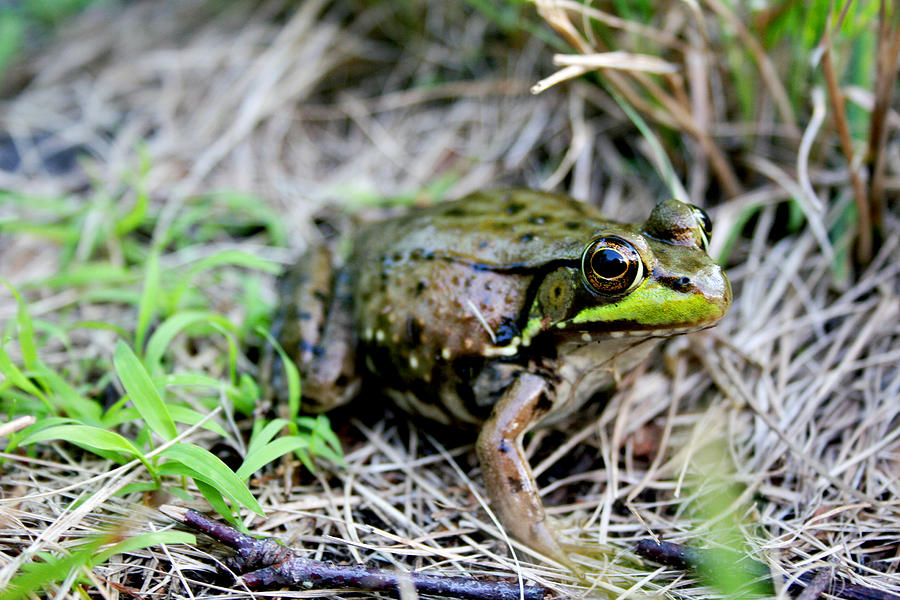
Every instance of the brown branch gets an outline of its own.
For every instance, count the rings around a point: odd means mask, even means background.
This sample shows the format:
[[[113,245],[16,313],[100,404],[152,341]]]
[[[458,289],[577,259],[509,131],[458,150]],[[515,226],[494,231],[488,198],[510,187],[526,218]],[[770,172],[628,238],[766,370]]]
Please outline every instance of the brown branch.
[[[336,565],[303,557],[298,550],[283,545],[273,538],[255,538],[240,532],[230,526],[211,519],[195,511],[164,504],[159,510],[174,520],[204,533],[235,550],[230,566],[243,574],[239,579],[241,584],[251,589],[274,586],[285,586],[299,590],[336,588],[384,592],[397,594],[408,585],[419,594],[458,598],[466,600],[544,600],[552,595],[548,588],[538,585],[520,586],[518,582],[506,581],[487,581],[466,577],[438,576],[351,565]]]
[[[900,52],[900,28],[896,24],[897,15],[896,11],[889,17],[886,13],[886,3],[882,1],[879,10],[879,27],[877,43],[876,68],[874,96],[875,100],[870,119],[869,142],[866,162],[870,169],[871,177],[868,198],[872,224],[876,231],[881,229],[883,209],[885,205],[885,151],[887,135],[887,116],[890,109],[897,73],[897,63]],[[892,30],[890,20],[895,22]]]
[[[822,594],[827,592],[831,585],[834,576],[833,569],[821,569],[810,581],[807,587],[797,596],[796,600],[817,600]]]
[[[722,568],[724,560],[715,556],[721,552],[693,548],[675,543],[645,539],[638,543],[635,550],[637,554],[647,559],[665,566],[694,571],[707,578],[715,574],[712,570]],[[839,578],[831,576],[827,578],[829,584],[824,591],[832,596],[846,600],[900,600],[899,595],[869,587],[851,583]],[[734,557],[729,557],[727,568],[743,570],[748,576],[771,584],[771,573],[767,566],[760,562],[732,553]],[[796,578],[805,584],[805,590],[814,585],[821,585],[817,574],[806,572],[801,574]],[[795,582],[790,584],[789,590],[798,593],[801,586]]]
[[[824,43],[824,50],[822,58],[822,66],[829,98],[833,107],[832,113],[835,126],[839,134],[840,144],[847,161],[859,219],[857,237],[857,260],[862,264],[866,264],[871,260],[873,249],[871,230],[871,218],[864,184],[855,165],[853,148],[843,95],[840,90],[831,56],[831,47],[830,40],[826,39]]]

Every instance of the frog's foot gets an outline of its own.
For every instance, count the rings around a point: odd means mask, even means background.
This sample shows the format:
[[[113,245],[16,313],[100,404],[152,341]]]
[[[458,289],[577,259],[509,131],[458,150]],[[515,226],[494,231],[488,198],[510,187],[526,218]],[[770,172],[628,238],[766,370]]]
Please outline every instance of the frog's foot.
[[[575,573],[580,575],[583,571],[570,558],[569,551],[578,551],[580,548],[564,541],[555,520],[546,516],[543,520],[529,525],[523,522],[518,523],[527,527],[519,527],[524,531],[519,531],[514,527],[509,527],[510,531],[519,539],[525,542],[528,546],[554,561],[564,565]]]
[[[557,529],[545,513],[534,478],[522,447],[522,435],[546,413],[548,385],[544,378],[523,372],[507,390],[482,428],[477,441],[477,449],[482,468],[485,485],[493,507],[506,530],[538,552],[577,571],[560,542]]]

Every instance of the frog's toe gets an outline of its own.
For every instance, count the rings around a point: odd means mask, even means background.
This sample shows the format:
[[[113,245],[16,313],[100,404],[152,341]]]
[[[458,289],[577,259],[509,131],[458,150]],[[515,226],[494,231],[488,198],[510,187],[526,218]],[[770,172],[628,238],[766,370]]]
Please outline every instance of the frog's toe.
[[[568,550],[579,551],[580,547],[564,542],[560,533],[560,529],[556,522],[550,517],[545,518],[533,524],[526,531],[520,531],[515,534],[531,548],[550,559],[565,566],[576,574],[581,575],[584,571],[570,558]]]

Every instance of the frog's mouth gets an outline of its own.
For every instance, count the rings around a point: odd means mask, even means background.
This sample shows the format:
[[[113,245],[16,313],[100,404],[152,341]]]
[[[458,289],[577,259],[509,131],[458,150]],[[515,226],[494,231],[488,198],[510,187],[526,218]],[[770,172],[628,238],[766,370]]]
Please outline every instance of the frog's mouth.
[[[508,344],[501,346],[489,346],[485,348],[485,356],[515,356],[521,348],[527,348],[537,339],[553,338],[557,342],[572,342],[584,344],[599,343],[613,339],[625,338],[636,341],[653,338],[666,338],[691,333],[712,327],[719,320],[699,325],[693,324],[682,326],[647,328],[640,323],[620,321],[613,323],[578,323],[573,320],[558,323],[546,330],[537,323],[530,322],[519,336],[515,336]]]
[[[648,329],[639,323],[622,321],[614,323],[580,324],[575,324],[570,321],[556,324],[557,331],[548,331],[549,335],[561,336],[570,339],[579,339],[586,343],[612,338],[632,338],[636,339],[658,337],[669,337],[691,333],[710,328],[715,325],[717,321],[700,325],[694,324],[678,326],[654,328]]]

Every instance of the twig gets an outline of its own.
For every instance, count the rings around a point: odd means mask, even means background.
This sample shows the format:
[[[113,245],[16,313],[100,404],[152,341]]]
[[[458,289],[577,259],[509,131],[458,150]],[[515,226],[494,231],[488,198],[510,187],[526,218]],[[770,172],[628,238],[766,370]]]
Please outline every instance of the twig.
[[[831,57],[830,42],[824,46],[824,52],[822,58],[822,66],[829,98],[834,109],[832,113],[835,126],[839,134],[839,138],[842,150],[846,158],[858,214],[857,257],[862,264],[867,264],[871,259],[873,248],[871,218],[864,185],[857,168],[843,95],[840,89]]]
[[[0,438],[8,436],[15,432],[19,431],[35,423],[36,421],[35,417],[30,415],[20,417],[8,422],[0,424]]]
[[[696,571],[702,575],[707,574],[724,561],[713,559],[713,552],[669,542],[646,539],[639,542],[635,548],[638,555],[663,565],[681,569],[688,569]],[[900,595],[844,581],[836,577],[828,576],[826,590],[829,595],[847,600],[900,600]],[[729,564],[729,568],[738,568],[743,570],[750,576],[771,583],[771,574],[766,564],[744,557],[739,558],[735,552],[735,560]],[[822,584],[818,581],[821,572],[815,575],[807,572],[799,574],[798,579],[806,585],[805,589]],[[813,595],[806,596],[807,600],[819,596],[821,591]],[[795,583],[790,586],[791,590],[799,586]]]
[[[831,585],[834,576],[833,569],[829,568],[818,571],[809,583],[807,587],[798,595],[796,600],[817,600],[822,594],[826,592]]]
[[[870,168],[871,176],[869,190],[869,206],[871,213],[872,225],[876,232],[882,229],[882,217],[885,201],[885,168],[886,160],[885,151],[888,129],[886,125],[897,74],[897,63],[900,52],[900,28],[897,24],[897,9],[896,4],[891,15],[887,16],[886,3],[882,0],[879,10],[879,28],[877,41],[876,72],[874,84],[875,100],[871,113],[868,148],[866,161]]]
[[[396,593],[411,586],[417,593],[470,600],[544,600],[552,594],[548,588],[538,585],[525,586],[512,581],[486,581],[465,577],[437,576],[350,565],[336,565],[303,557],[297,550],[283,545],[273,538],[255,538],[240,532],[230,526],[211,519],[195,511],[165,504],[159,510],[176,521],[200,531],[237,551],[230,565],[243,574],[240,578],[241,584],[250,589],[274,586],[286,586],[301,590],[334,588]]]

